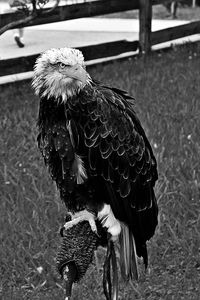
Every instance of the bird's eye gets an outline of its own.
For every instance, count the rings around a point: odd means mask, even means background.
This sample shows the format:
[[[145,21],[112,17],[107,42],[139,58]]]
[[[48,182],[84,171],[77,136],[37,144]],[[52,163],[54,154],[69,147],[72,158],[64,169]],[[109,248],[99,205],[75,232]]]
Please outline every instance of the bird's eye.
[[[67,66],[63,63],[60,63],[59,65],[61,69],[62,67],[62,69],[66,67]]]

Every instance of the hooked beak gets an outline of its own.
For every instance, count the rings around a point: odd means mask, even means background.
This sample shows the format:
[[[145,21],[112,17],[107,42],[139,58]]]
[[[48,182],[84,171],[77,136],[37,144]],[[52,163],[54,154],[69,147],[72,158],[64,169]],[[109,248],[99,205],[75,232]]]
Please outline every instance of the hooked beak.
[[[65,76],[70,78],[75,79],[83,83],[84,84],[86,84],[87,80],[87,73],[85,69],[81,66],[78,64],[75,65],[70,67],[69,67],[63,70],[62,71],[63,75],[65,75]]]

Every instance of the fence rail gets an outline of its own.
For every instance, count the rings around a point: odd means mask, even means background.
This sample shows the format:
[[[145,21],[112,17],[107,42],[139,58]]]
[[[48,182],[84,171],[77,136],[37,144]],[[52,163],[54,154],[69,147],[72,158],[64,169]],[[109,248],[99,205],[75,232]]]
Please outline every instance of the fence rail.
[[[190,23],[173,27],[157,31],[151,33],[151,45],[154,45],[162,43],[168,41],[173,40],[187,36],[188,36],[200,33],[200,21],[195,21]]]
[[[144,53],[148,53],[151,49],[151,46],[154,45],[171,40],[194,34],[200,33],[200,21],[191,22],[191,23],[161,30],[155,32],[151,32],[152,10],[152,4],[153,6],[164,2],[161,0],[136,0],[132,1],[128,0],[99,0],[95,1],[59,6],[47,16],[43,16],[39,17],[27,25],[28,26],[50,23],[67,20],[100,15],[124,11],[139,9],[139,22],[140,28],[139,37],[139,41],[125,41],[125,40],[100,44],[84,47],[79,47],[83,52],[86,60],[115,56],[123,53],[135,51],[138,49]],[[0,76],[24,72],[32,70],[35,60],[40,53],[25,57],[21,57],[5,60],[0,60]],[[12,21],[18,20],[22,18],[22,14],[20,12],[0,14],[0,28],[1,28]],[[170,0],[165,0],[165,3],[170,2]]]
[[[139,42],[137,41],[132,41],[120,40],[122,41],[117,41],[106,43],[99,44],[90,46],[78,47],[78,49],[82,51],[85,59],[87,61],[95,59],[104,58],[105,58],[118,55],[123,53],[136,51],[138,48]],[[27,56],[8,59],[4,60],[0,60],[0,76],[8,75],[13,74],[31,71],[32,70],[35,63],[36,58],[40,55],[40,53],[32,55],[28,56]]]

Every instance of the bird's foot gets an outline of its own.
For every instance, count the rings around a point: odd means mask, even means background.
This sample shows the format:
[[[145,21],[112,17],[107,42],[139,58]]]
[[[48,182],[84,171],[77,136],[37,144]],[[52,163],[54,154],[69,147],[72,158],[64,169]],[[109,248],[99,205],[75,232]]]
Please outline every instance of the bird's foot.
[[[88,221],[90,225],[92,231],[97,234],[97,229],[95,221],[95,217],[94,214],[86,210],[82,210],[82,211],[76,213],[72,215],[72,220],[65,223],[64,228],[66,230],[67,230],[75,225],[76,225],[80,222],[84,221]]]

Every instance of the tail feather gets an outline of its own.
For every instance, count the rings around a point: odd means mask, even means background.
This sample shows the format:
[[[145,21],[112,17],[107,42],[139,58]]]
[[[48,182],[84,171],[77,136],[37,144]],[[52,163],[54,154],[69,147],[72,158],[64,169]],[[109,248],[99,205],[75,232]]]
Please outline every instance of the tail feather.
[[[138,280],[138,267],[137,262],[136,249],[134,237],[132,233],[129,228],[125,224],[121,223],[121,231],[119,239],[119,243],[120,261],[120,265],[122,278],[126,281],[131,280],[133,279]]]

